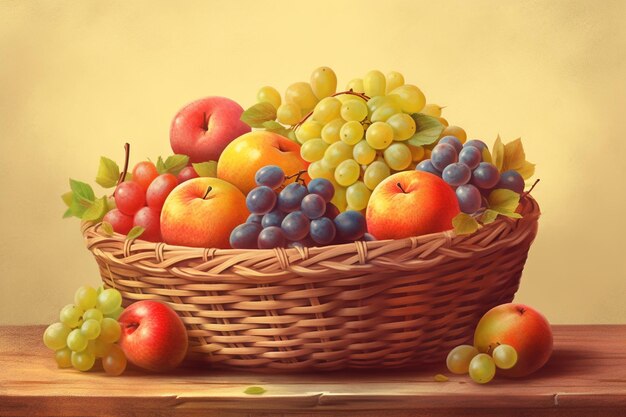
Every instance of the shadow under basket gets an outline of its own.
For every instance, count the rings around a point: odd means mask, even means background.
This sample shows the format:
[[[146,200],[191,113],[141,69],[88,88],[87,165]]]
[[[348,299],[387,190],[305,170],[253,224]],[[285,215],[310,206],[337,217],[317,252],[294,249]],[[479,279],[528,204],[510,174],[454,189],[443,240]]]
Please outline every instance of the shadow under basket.
[[[82,223],[82,231],[88,248],[96,258],[104,285],[121,291],[124,306],[139,300],[157,300],[168,304],[178,313],[187,327],[189,338],[189,360],[206,362],[216,367],[257,371],[291,371],[336,370],[350,368],[405,368],[443,361],[451,348],[471,341],[474,329],[482,315],[494,306],[512,301],[517,289],[530,246],[536,236],[540,211],[535,199],[526,195],[517,207],[523,219],[499,218],[471,235],[457,236],[451,231],[405,239],[353,243],[323,247],[257,250],[209,249],[176,246],[139,240],[126,240],[122,234],[106,235],[99,224]]]

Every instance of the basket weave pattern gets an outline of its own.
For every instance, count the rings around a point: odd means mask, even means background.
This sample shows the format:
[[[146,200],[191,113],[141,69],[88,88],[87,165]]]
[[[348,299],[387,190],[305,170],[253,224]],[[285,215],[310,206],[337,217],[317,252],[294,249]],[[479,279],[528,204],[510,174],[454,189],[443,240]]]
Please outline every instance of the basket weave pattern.
[[[125,240],[125,236],[103,234],[99,224],[83,223],[82,230],[88,248],[96,259],[105,286],[118,288],[126,305],[137,300],[157,300],[167,303],[178,312],[188,329],[190,358],[207,362],[215,366],[262,371],[334,370],[348,368],[405,367],[441,361],[450,349],[469,340],[480,317],[493,306],[512,301],[518,286],[529,248],[537,233],[539,207],[531,197],[524,197],[518,209],[524,217],[518,220],[501,217],[470,236],[457,236],[450,232],[397,240],[362,242],[323,247],[264,250],[233,250],[190,248],[136,240]]]

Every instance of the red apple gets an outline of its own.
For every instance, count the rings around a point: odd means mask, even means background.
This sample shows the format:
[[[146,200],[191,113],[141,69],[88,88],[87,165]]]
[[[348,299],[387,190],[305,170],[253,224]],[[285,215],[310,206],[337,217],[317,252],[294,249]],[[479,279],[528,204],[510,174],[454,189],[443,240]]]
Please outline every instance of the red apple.
[[[133,303],[123,311],[118,320],[122,330],[119,343],[128,361],[139,367],[156,372],[163,372],[176,368],[185,358],[188,346],[188,338],[186,329],[182,321],[175,311],[167,305],[160,302],[149,300],[144,300]]]
[[[491,353],[498,344],[509,344],[517,351],[518,358],[517,362],[510,370],[498,370],[498,374],[513,377],[522,377],[530,374],[538,370],[548,361],[553,349],[553,338],[550,325],[544,316],[533,308],[523,304],[507,303],[495,307],[488,311],[480,320],[475,331],[474,340],[474,345],[480,352]]]
[[[251,127],[240,120],[243,109],[239,104],[225,97],[212,96],[192,102],[180,110],[173,120],[170,129],[170,143],[174,153],[188,155],[191,162],[203,162],[211,160],[217,161],[225,147],[233,140],[241,135],[251,131]]]
[[[451,187],[440,178],[430,173],[419,171],[403,171],[395,174],[381,181],[372,193],[367,207],[366,216],[369,233],[379,240],[388,239],[397,239],[439,232],[452,229],[452,220],[460,211],[457,197]]]

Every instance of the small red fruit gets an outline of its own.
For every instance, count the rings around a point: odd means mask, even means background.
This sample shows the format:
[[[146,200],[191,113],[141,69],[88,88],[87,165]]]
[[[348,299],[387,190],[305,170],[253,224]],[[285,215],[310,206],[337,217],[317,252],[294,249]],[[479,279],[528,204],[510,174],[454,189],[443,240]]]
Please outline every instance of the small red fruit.
[[[132,229],[133,225],[133,217],[126,215],[117,209],[113,209],[106,213],[103,219],[103,222],[106,222],[112,225],[114,231],[121,234],[126,235]]]
[[[170,193],[178,184],[177,178],[173,174],[167,173],[166,174],[162,174],[155,178],[149,186],[146,193],[147,205],[160,211],[162,208],[166,198]]]
[[[160,230],[160,212],[161,211],[147,206],[142,208],[135,214],[133,224],[135,226],[139,226],[144,228],[144,231],[139,238],[141,239],[153,242],[158,242],[162,241]]]
[[[182,183],[190,179],[196,178],[200,177],[196,171],[193,167],[194,166],[187,166],[180,171],[177,177],[179,183]]]
[[[140,185],[133,181],[126,181],[118,185],[115,191],[115,202],[118,209],[123,213],[129,216],[133,216],[140,208],[144,207],[146,202],[145,191]]]
[[[137,183],[146,191],[153,180],[159,175],[157,170],[155,166],[152,162],[148,161],[143,161],[136,164],[132,172],[132,180]]]

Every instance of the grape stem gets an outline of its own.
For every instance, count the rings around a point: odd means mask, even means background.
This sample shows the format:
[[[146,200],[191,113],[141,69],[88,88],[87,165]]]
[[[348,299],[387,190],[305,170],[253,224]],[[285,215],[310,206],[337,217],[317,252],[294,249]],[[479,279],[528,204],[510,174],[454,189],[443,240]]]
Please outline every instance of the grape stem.
[[[124,166],[123,170],[120,175],[117,182],[116,187],[124,181],[126,177],[128,170],[129,163],[130,149],[130,145],[129,143],[125,143],[124,147],[125,151],[125,157]]]
[[[289,176],[285,176],[285,179],[290,179],[296,177],[295,182],[300,182],[305,185],[306,185],[304,179],[300,177],[303,175],[307,172],[306,170],[302,170],[298,172]]]
[[[353,91],[353,89],[350,89],[350,90],[339,92],[332,95],[329,97],[334,97],[336,96],[345,94],[352,95],[359,97],[367,101],[371,98],[370,97],[362,93],[358,93]],[[299,127],[313,114],[313,110],[312,110],[301,120],[291,128],[294,131]]]
[[[527,195],[531,193],[531,192],[539,182],[540,180],[541,179],[537,179],[533,184],[530,189],[522,194],[521,198],[525,198]]]
[[[205,194],[204,193],[203,200],[206,199],[206,198],[211,191],[212,190],[212,186],[208,186],[208,187]]]

